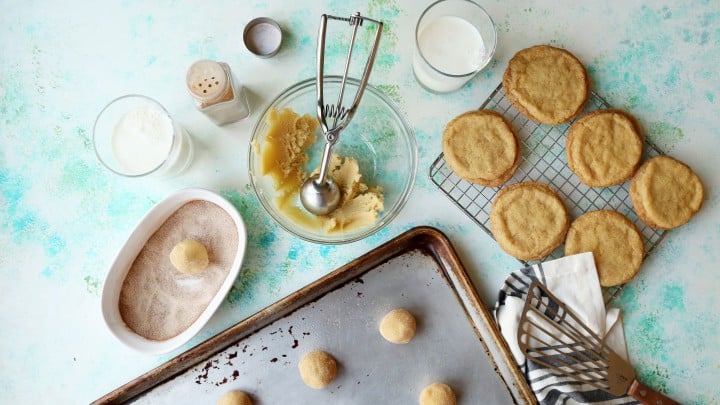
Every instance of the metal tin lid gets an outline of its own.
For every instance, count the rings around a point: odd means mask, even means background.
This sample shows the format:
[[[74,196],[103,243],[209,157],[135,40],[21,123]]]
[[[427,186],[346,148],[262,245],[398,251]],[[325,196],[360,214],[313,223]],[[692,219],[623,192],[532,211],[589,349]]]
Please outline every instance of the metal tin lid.
[[[274,56],[280,50],[282,39],[282,30],[277,22],[267,17],[260,17],[252,20],[245,26],[243,36],[244,43],[247,49],[254,54],[262,58],[268,58]]]

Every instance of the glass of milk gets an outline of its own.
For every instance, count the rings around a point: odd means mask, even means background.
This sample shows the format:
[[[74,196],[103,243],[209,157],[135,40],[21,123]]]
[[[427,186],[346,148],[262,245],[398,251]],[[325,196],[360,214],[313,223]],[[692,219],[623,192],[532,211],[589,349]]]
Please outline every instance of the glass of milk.
[[[95,122],[93,130],[93,144],[97,157],[104,166],[116,174],[128,177],[171,177],[180,173],[190,165],[193,153],[192,142],[187,131],[174,121],[162,105],[149,97],[138,95],[125,95],[112,101],[102,109]]]
[[[418,82],[426,89],[435,93],[444,93],[457,90],[472,78],[490,62],[496,49],[497,37],[495,26],[492,19],[481,6],[471,0],[440,0],[431,4],[421,15],[417,23],[415,34],[416,44],[413,57],[413,72]]]

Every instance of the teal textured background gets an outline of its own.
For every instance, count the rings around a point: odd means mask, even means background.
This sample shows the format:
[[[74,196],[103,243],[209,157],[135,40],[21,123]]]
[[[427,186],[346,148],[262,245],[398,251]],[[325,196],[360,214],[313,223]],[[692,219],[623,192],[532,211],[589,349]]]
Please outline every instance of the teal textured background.
[[[481,0],[497,24],[499,47],[491,64],[461,90],[445,95],[429,94],[415,82],[411,70],[414,24],[427,2],[394,0],[293,2],[289,1],[162,1],[52,2],[4,0],[0,17],[0,369],[0,403],[29,403],[49,400],[59,403],[87,403],[417,224],[436,226],[451,238],[486,304],[491,305],[505,276],[519,265],[445,198],[428,179],[427,170],[441,151],[440,138],[445,123],[458,114],[478,107],[497,85],[510,57],[523,47],[543,43],[566,47],[587,64],[593,88],[614,106],[627,109],[639,119],[648,138],[695,169],[705,184],[704,208],[689,224],[670,232],[613,304],[622,307],[630,357],[642,381],[686,404],[720,403],[720,351],[717,341],[720,334],[719,187],[716,159],[720,139],[718,109],[720,90],[720,4],[706,0],[596,2],[581,5],[569,0],[553,2]],[[295,239],[272,222],[253,194],[247,175],[247,147],[254,122],[265,105],[289,85],[315,75],[315,40],[320,13],[347,15],[357,10],[388,23],[371,81],[398,104],[414,128],[418,143],[419,171],[410,203],[388,227],[361,242],[338,246],[315,245]],[[120,345],[105,328],[99,311],[102,284],[115,254],[147,210],[174,190],[186,187],[203,187],[221,193],[239,209],[249,230],[247,255],[238,278],[221,308],[199,335],[177,352],[155,358],[139,355]],[[159,100],[192,135],[196,145],[196,161],[185,174],[167,181],[126,179],[113,176],[99,165],[92,149],[92,126],[96,115],[109,100],[126,93],[141,93]],[[184,86],[185,68],[200,57],[227,61],[248,93],[253,114],[242,122],[218,128],[194,108]],[[256,59],[242,46],[242,29],[250,18],[271,16],[284,28],[282,51],[272,59]],[[329,46],[327,60],[342,60],[345,44]]]

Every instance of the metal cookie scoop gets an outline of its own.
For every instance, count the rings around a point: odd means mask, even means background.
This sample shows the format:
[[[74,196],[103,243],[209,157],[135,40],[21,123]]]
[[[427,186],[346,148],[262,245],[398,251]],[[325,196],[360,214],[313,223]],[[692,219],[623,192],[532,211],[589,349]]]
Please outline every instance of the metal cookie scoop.
[[[316,215],[326,215],[334,211],[338,206],[341,199],[340,191],[337,185],[328,175],[328,168],[334,144],[338,141],[340,132],[346,127],[354,115],[364,92],[373,66],[380,39],[383,26],[382,22],[361,16],[359,12],[349,18],[339,17],[322,14],[318,37],[316,90],[317,96],[317,115],[327,143],[324,149],[319,173],[308,178],[303,185],[300,192],[300,198],[303,205],[308,211]],[[345,21],[354,27],[347,56],[337,104],[325,106],[323,97],[324,61],[326,28],[328,19]],[[350,108],[346,108],[342,103],[355,41],[358,29],[365,20],[377,24],[373,46],[368,57],[356,95]]]

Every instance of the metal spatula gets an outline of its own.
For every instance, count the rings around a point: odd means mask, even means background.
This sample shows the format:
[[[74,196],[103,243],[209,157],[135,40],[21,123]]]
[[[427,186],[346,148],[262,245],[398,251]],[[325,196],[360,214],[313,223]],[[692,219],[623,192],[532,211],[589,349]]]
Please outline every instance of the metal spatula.
[[[528,359],[551,370],[558,375],[588,384],[616,396],[629,395],[644,404],[668,405],[676,402],[644,385],[636,380],[634,371],[630,364],[606,345],[603,339],[586,326],[567,306],[550,293],[544,285],[536,281],[530,286],[522,314],[518,332],[518,340],[520,348]]]

